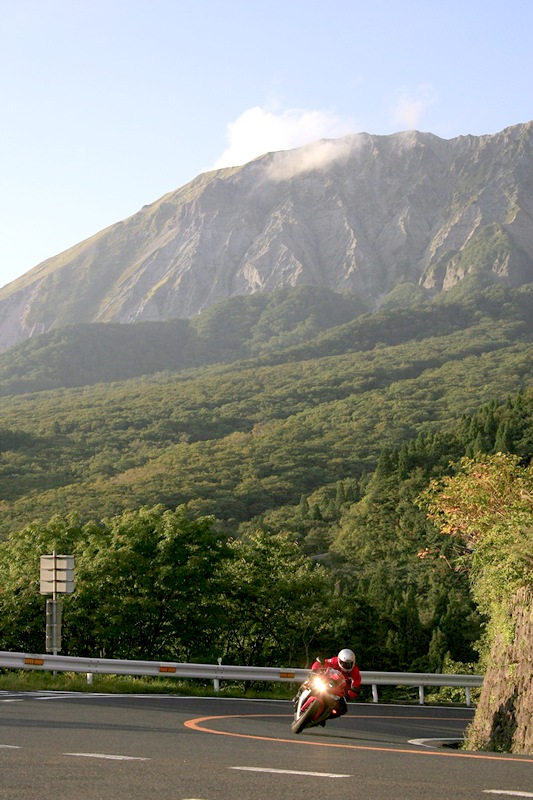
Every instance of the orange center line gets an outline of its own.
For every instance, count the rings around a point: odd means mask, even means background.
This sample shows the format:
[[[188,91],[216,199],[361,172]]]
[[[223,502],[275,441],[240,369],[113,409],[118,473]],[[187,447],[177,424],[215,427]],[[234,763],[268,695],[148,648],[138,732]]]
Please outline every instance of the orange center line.
[[[401,753],[411,755],[434,756],[453,758],[461,758],[497,761],[512,761],[522,763],[533,763],[533,758],[463,752],[447,752],[439,750],[421,750],[390,747],[382,747],[366,745],[356,745],[292,739],[279,738],[217,730],[206,726],[203,723],[221,720],[267,717],[286,717],[290,715],[270,714],[235,714],[233,715],[221,715],[201,717],[189,720],[183,723],[186,728],[200,732],[255,740],[323,747],[328,747],[379,752]],[[386,719],[430,719],[425,717],[400,717],[387,715],[372,717],[366,717],[360,714],[360,718],[371,719],[379,718]],[[452,721],[458,718],[451,718],[433,717],[443,721]]]

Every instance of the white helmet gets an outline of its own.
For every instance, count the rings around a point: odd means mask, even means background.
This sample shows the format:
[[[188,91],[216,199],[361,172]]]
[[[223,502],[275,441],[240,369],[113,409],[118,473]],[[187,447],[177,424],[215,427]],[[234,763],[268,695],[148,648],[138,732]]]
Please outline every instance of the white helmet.
[[[342,649],[338,655],[338,663],[342,670],[349,673],[355,665],[356,661],[355,653],[349,649]]]

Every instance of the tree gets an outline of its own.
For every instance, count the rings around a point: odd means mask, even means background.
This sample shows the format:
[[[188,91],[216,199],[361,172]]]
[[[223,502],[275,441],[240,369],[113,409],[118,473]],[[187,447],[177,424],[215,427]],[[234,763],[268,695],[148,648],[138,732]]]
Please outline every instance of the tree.
[[[233,557],[221,564],[221,580],[225,588],[222,604],[224,621],[221,630],[221,655],[224,659],[247,665],[262,665],[278,663],[310,662],[311,649],[327,629],[330,618],[328,611],[331,591],[330,578],[325,569],[303,555],[291,537],[282,533],[255,532],[231,543]]]
[[[533,523],[533,476],[532,467],[521,468],[518,457],[499,453],[479,460],[465,458],[461,461],[462,471],[457,475],[432,483],[425,496],[428,503],[429,517],[439,525],[441,532],[453,536],[459,547],[459,564],[470,571],[475,599],[482,611],[492,615],[523,585],[528,585],[533,577],[533,560],[531,556],[531,527]]]
[[[47,524],[33,523],[0,545],[0,612],[5,621],[0,642],[4,649],[42,651],[44,643],[44,600],[39,594],[39,556],[48,552],[71,553],[75,556],[75,593],[65,600],[63,619],[63,650],[69,654],[129,658],[184,660],[212,658],[212,631],[218,628],[221,590],[216,575],[219,562],[227,556],[226,543],[217,533],[212,518],[189,519],[183,507],[172,511],[156,506],[122,514],[98,523],[93,521],[81,526],[76,517],[56,517]]]
[[[200,660],[213,657],[211,650],[211,632],[218,617],[220,588],[216,574],[219,563],[227,555],[226,542],[215,532],[213,518],[190,519],[183,507],[170,511],[161,506],[125,513],[86,530],[86,543],[77,560],[77,591],[73,600],[66,632],[70,646],[77,652],[96,655],[103,652],[107,657],[182,660]]]
[[[65,518],[55,516],[46,524],[35,522],[14,533],[4,542],[0,543],[0,613],[2,620],[2,627],[0,635],[0,649],[17,651],[42,652],[45,646],[45,598],[39,594],[40,572],[40,555],[51,554],[54,550],[60,554],[69,554],[76,553],[84,540],[83,529],[75,515],[70,515]],[[68,607],[71,597],[66,597],[64,603]]]

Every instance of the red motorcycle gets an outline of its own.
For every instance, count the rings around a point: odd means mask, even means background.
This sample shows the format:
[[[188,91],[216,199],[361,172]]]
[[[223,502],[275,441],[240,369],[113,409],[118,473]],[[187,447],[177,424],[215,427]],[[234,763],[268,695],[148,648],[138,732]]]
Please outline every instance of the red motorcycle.
[[[339,700],[345,697],[347,685],[347,680],[344,674],[338,670],[330,667],[323,670],[311,673],[310,677],[301,687],[296,703],[294,717],[291,727],[293,733],[298,734],[306,728],[322,724],[329,718],[340,716],[339,707]]]

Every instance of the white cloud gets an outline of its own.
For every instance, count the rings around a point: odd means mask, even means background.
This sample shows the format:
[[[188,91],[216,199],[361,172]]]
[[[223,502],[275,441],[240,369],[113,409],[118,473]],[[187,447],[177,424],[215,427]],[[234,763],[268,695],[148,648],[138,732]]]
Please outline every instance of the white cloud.
[[[289,109],[279,113],[257,106],[243,112],[235,121],[228,124],[227,133],[228,147],[214,165],[216,169],[224,167],[242,165],[265,153],[293,149],[312,143],[324,138],[338,138],[354,131],[354,121],[340,118],[328,112],[300,109]]]
[[[299,149],[286,152],[279,152],[275,154],[268,169],[267,177],[273,181],[287,180],[297,175],[314,170],[325,169],[334,162],[347,158],[354,146],[354,139],[343,138],[330,141],[316,141]]]
[[[419,129],[421,120],[427,108],[435,102],[435,94],[433,89],[429,84],[424,84],[417,87],[413,92],[403,91],[398,97],[392,109],[392,116],[394,123],[399,125],[402,129],[411,130]]]

